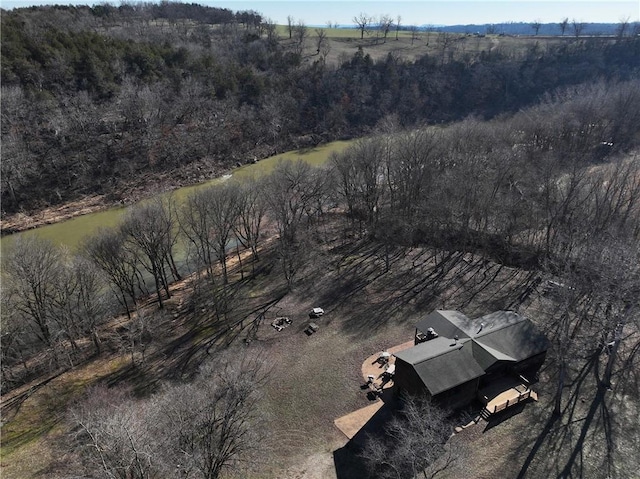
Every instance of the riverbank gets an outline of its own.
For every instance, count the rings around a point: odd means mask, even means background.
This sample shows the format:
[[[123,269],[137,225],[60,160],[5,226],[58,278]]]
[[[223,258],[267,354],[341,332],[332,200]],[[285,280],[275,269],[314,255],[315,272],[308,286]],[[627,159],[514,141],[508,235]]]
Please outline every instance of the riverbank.
[[[59,205],[53,205],[31,212],[25,212],[7,215],[1,219],[0,226],[4,243],[11,235],[44,227],[39,233],[57,242],[71,247],[78,242],[80,238],[89,234],[97,228],[114,224],[123,207],[154,196],[174,190],[179,197],[187,194],[191,188],[208,184],[229,174],[239,179],[254,177],[270,173],[279,161],[301,160],[313,166],[319,166],[325,163],[332,153],[339,153],[351,143],[351,141],[335,141],[321,145],[289,151],[245,164],[236,164],[235,168],[210,165],[202,165],[194,170],[184,170],[147,176],[143,179],[135,179],[119,188],[117,193],[87,196]],[[61,228],[63,222],[73,220],[73,227]],[[115,214],[106,213],[112,209]]]
[[[87,197],[61,205],[51,206],[30,214],[22,212],[10,215],[1,221],[1,227],[0,231],[3,236],[24,231],[46,225],[60,222],[74,217],[99,211],[114,206],[107,202],[104,195],[96,195]]]
[[[194,186],[211,180],[228,173],[229,169],[217,168],[209,168],[206,175],[198,171],[193,174],[170,172],[146,177],[142,179],[137,179],[128,184],[123,185],[118,193],[88,195],[60,204],[48,206],[35,210],[4,215],[0,221],[0,235],[4,236],[62,222],[80,216],[120,207],[135,203],[146,198],[183,187]]]

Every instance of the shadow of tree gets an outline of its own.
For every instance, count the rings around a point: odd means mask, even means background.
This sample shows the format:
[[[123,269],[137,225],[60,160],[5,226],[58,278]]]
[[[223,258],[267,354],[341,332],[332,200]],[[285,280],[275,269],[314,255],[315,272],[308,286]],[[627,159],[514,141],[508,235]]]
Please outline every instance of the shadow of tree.
[[[585,477],[600,469],[605,477],[616,468],[614,450],[616,446],[613,431],[612,417],[607,399],[610,392],[600,381],[598,354],[593,354],[578,373],[574,381],[569,385],[570,393],[560,416],[554,415],[552,410],[553,404],[548,405],[546,422],[536,439],[524,461],[517,477],[521,479],[528,477],[557,477],[558,479],[572,477]],[[585,456],[585,442],[587,437],[596,442],[600,441],[605,447],[602,457]],[[589,470],[585,469],[587,458],[591,464]],[[523,450],[519,449],[513,456],[518,457]],[[592,398],[587,402],[588,397]],[[593,465],[599,462],[598,466]]]
[[[526,302],[535,290],[540,280],[536,272],[525,272],[490,262],[482,256],[453,251],[444,251],[416,248],[395,247],[390,252],[384,245],[362,240],[348,248],[342,245],[339,250],[341,256],[336,262],[332,283],[320,298],[325,304],[332,304],[337,308],[344,306],[349,307],[344,312],[351,319],[343,324],[346,333],[359,334],[369,331],[374,332],[385,325],[392,318],[398,320],[419,312],[449,305],[471,313],[475,310],[485,313],[498,309],[516,309]]]
[[[398,409],[399,405],[392,393],[386,396],[385,403],[356,434],[346,445],[338,449],[333,452],[334,462],[337,479],[367,479],[370,477],[365,459],[360,454],[370,437],[383,434],[385,423],[390,420],[393,415]]]

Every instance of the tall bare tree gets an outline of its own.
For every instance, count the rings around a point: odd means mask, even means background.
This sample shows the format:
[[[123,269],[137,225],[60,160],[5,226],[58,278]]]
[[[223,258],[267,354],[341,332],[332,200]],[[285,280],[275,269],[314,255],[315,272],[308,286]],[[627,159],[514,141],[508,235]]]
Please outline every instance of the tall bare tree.
[[[206,365],[201,369],[200,376],[194,383],[174,388],[166,392],[158,403],[166,415],[161,433],[169,438],[167,452],[182,473],[208,479],[217,479],[227,470],[238,470],[244,465],[249,465],[252,461],[251,455],[266,437],[258,411],[258,390],[265,378],[265,372],[255,358],[238,362]]]
[[[185,236],[190,244],[195,250],[200,265],[205,267],[210,281],[214,282],[214,263],[218,262],[221,268],[223,281],[226,285],[228,277],[227,268],[227,258],[231,237],[238,220],[240,201],[240,187],[235,183],[228,183],[197,190],[188,197],[183,208],[180,222]]]
[[[293,16],[289,15],[287,17],[287,28],[289,36],[289,39],[292,39],[294,26],[294,20]]]
[[[136,306],[138,291],[143,294],[147,293],[140,269],[141,265],[134,254],[125,247],[126,236],[119,230],[107,229],[101,229],[93,235],[87,238],[81,246],[81,253],[101,269],[106,276],[109,284],[119,302],[126,311],[128,317],[131,318],[131,308]]]
[[[294,28],[294,50],[298,55],[302,55],[304,51],[306,45],[306,41],[308,37],[308,29],[305,24],[301,19]]]
[[[317,28],[316,30],[315,28],[316,38],[316,53],[319,55],[324,46],[328,41],[326,30],[321,28]]]
[[[353,21],[359,31],[361,35],[361,39],[363,39],[364,35],[368,30],[368,28],[371,22],[371,18],[365,13],[361,13],[358,15],[353,17],[352,21]]]
[[[383,42],[386,43],[387,38],[388,34],[391,29],[393,25],[393,19],[388,15],[381,15],[378,24],[378,28],[379,32],[383,35]]]
[[[537,36],[542,25],[541,21],[539,20],[534,20],[531,24],[531,28],[533,29],[536,36]]]
[[[91,389],[85,399],[70,409],[69,418],[75,427],[70,439],[80,455],[85,474],[90,477],[102,477],[122,479],[151,479],[167,477],[178,477],[216,479],[226,471],[239,473],[256,462],[255,448],[264,448],[262,442],[267,435],[259,413],[259,389],[266,376],[259,359],[244,359],[205,365],[193,383],[170,386],[148,399],[134,399],[126,389],[98,386]]]
[[[226,284],[228,280],[227,261],[228,250],[233,230],[237,222],[238,216],[239,189],[236,183],[226,183],[222,185],[213,187],[208,190],[208,203],[212,229],[209,233],[213,239],[213,247],[222,270],[223,282]]]
[[[239,186],[238,201],[238,215],[234,230],[237,240],[246,248],[250,249],[254,264],[258,259],[258,249],[264,216],[267,208],[264,196],[266,192],[262,181],[254,179],[250,179],[243,183]]]
[[[108,389],[104,386],[98,386],[91,389],[84,400],[70,410],[69,419],[75,426],[73,441],[79,453],[86,473],[94,477],[102,477],[118,479],[150,479],[162,477],[160,445],[161,437],[155,435],[150,426],[159,420],[150,402],[134,400],[124,388],[114,388]]]
[[[317,176],[313,175],[312,168],[305,162],[299,160],[279,163],[271,174],[265,180],[269,193],[266,197],[270,215],[275,220],[278,230],[278,243],[282,268],[289,287],[293,286],[294,277],[301,267],[304,249],[300,247],[301,238],[300,231],[303,227],[308,225],[310,219],[317,211],[318,198],[322,198],[324,185]]]
[[[369,436],[360,457],[365,460],[370,477],[396,479],[421,476],[426,479],[435,477],[439,473],[452,465],[455,460],[460,459],[464,449],[451,441],[452,425],[448,419],[446,411],[433,405],[424,398],[404,396],[402,408],[384,427],[381,435]]]
[[[409,28],[409,30],[411,34],[411,44],[413,45],[416,39],[417,40],[419,37],[419,27],[415,25],[410,25]]]
[[[564,17],[559,23],[558,25],[560,29],[562,37],[563,36],[564,36],[569,23],[569,21],[568,17]]]
[[[575,19],[573,19],[571,23],[573,30],[574,36],[577,38],[581,36],[586,26],[586,24]]]
[[[154,281],[159,307],[163,308],[162,295],[163,289],[168,299],[170,295],[169,284],[169,273],[173,275],[174,279],[180,279],[173,255],[173,250],[177,241],[178,227],[173,205],[170,199],[159,198],[147,203],[142,203],[133,208],[126,216],[121,226],[121,230],[127,239],[125,245],[132,254],[136,256],[143,266],[152,276]]]
[[[621,18],[616,29],[616,35],[618,38],[622,38],[626,35],[630,25],[630,17],[628,16],[626,17]]]
[[[8,293],[13,299],[11,307],[25,318],[29,326],[41,342],[48,346],[53,346],[56,332],[53,316],[57,292],[56,287],[60,282],[62,271],[62,255],[60,250],[53,244],[36,236],[21,238],[3,255],[3,270],[6,280],[5,287]]]
[[[55,285],[56,293],[52,315],[60,331],[70,342],[75,351],[78,347],[75,341],[86,336],[92,339],[96,355],[101,352],[101,342],[98,332],[98,327],[106,317],[108,308],[103,279],[95,265],[84,257],[77,256],[67,259],[63,265],[60,279]]]

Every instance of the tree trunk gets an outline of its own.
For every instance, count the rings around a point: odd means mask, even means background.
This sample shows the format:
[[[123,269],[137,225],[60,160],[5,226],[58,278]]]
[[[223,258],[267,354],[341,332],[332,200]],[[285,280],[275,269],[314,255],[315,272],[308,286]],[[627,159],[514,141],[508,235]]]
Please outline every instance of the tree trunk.
[[[562,391],[563,392],[565,376],[565,368],[566,368],[564,359],[561,359],[557,387],[555,397],[554,415],[559,416],[561,415]]]
[[[605,387],[611,388],[611,377],[618,351],[622,336],[622,330],[624,326],[624,323],[617,323],[614,333],[614,339],[612,347],[609,349],[607,344],[605,347],[610,350],[608,352],[609,356],[605,370],[604,376],[602,382]]]

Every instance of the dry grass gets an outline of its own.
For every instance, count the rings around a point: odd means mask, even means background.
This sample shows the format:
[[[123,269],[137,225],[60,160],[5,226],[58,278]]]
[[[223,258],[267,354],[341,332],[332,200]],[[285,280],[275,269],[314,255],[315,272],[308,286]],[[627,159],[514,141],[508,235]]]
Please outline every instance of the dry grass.
[[[361,40],[359,29],[332,29],[324,28],[331,46],[326,61],[329,65],[337,65],[353,56],[360,48],[374,60],[384,59],[390,54],[405,60],[413,61],[427,54],[438,57],[443,56],[441,37],[440,33],[429,31],[421,31],[413,38],[409,31],[400,31],[396,40],[395,31],[390,33],[385,41],[381,36],[377,37],[374,31],[366,33]],[[498,52],[510,55],[521,55],[536,45],[537,51],[542,53],[551,46],[560,43],[573,41],[572,37],[551,37],[507,36],[489,35],[482,37],[464,34],[446,34],[451,38],[456,38],[455,46],[451,49],[454,59],[464,61],[467,56],[474,56],[482,52]],[[309,34],[302,60],[311,63],[319,58],[316,52],[316,29],[309,29]],[[286,26],[280,26],[278,31],[284,45],[293,44],[294,40],[289,40]]]
[[[271,432],[271,439],[262,446],[258,478],[335,478],[334,453],[348,442],[334,424],[335,419],[371,404],[363,385],[362,364],[367,357],[411,337],[415,321],[424,313],[436,308],[458,308],[471,316],[510,306],[530,277],[527,273],[499,266],[468,255],[449,256],[420,248],[392,250],[387,272],[383,252],[370,243],[343,241],[338,233],[341,229],[330,223],[322,226],[325,245],[309,257],[295,290],[287,294],[268,309],[266,317],[255,329],[255,312],[281,293],[283,281],[272,253],[263,252],[262,266],[274,261],[273,269],[244,286],[237,313],[221,323],[211,318],[196,318],[183,311],[179,294],[168,304],[180,317],[170,315],[148,356],[144,374],[125,375],[128,358],[95,361],[61,376],[27,398],[3,427],[2,473],[7,479],[53,477],[56,461],[61,457],[54,445],[67,430],[63,418],[67,403],[78,396],[90,384],[103,378],[148,384],[195,370],[198,363],[209,357],[207,350],[232,341],[238,347],[261,356],[270,374],[260,406]],[[605,419],[592,418],[583,441],[578,442],[591,407],[592,390],[585,380],[569,414],[547,429],[554,380],[548,369],[537,388],[541,402],[528,405],[508,420],[470,427],[457,437],[470,445],[471,452],[443,477],[517,477],[526,463],[525,477],[551,477],[560,472],[577,444],[590,454],[581,459],[586,477],[600,477],[598,471],[604,470],[613,478],[631,477],[639,459],[629,451],[638,451],[638,396],[622,386],[605,399],[610,425],[615,433],[611,453],[616,470],[602,469]],[[315,306],[324,307],[326,315],[315,321],[321,329],[309,337],[303,332],[309,322],[306,311]],[[293,323],[279,333],[269,325],[275,316],[289,316]],[[520,311],[536,320],[537,303],[530,300],[520,305]]]
[[[22,396],[20,402],[9,410],[3,410],[3,418],[1,456],[2,475],[4,479],[23,479],[41,477],[53,477],[51,466],[61,458],[56,456],[59,452],[55,446],[68,430],[65,420],[65,415],[69,404],[80,398],[87,388],[97,381],[122,367],[123,357],[103,357],[87,365],[64,373],[54,378],[42,387],[34,383],[3,397],[3,403],[14,397]]]

